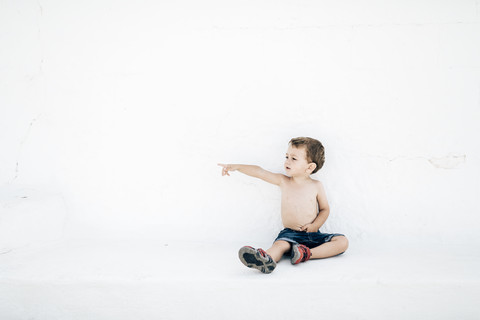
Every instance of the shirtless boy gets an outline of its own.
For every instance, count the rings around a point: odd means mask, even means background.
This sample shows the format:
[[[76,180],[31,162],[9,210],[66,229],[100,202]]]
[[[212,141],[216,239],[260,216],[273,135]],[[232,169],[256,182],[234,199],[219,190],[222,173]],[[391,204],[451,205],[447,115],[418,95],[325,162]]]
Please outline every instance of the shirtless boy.
[[[318,171],[323,165],[325,159],[323,146],[318,140],[307,137],[300,137],[289,140],[284,167],[287,174],[273,173],[255,165],[229,164],[217,164],[223,167],[222,176],[226,175],[230,176],[229,171],[238,171],[279,186],[281,190],[281,215],[284,228],[276,238],[271,248],[265,251],[260,248],[256,249],[249,246],[242,247],[239,251],[239,259],[248,267],[257,269],[264,273],[271,273],[284,254],[290,253],[291,263],[296,264],[312,259],[328,258],[345,252],[348,247],[348,239],[342,234],[334,234],[322,233],[318,230],[325,223],[330,211],[323,185],[320,181],[312,179],[310,175]]]

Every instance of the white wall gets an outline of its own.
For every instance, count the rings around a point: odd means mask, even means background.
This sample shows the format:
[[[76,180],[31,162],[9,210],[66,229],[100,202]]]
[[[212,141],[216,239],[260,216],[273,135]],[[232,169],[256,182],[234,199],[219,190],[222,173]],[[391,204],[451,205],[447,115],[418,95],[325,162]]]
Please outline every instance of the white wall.
[[[427,241],[454,242],[479,241],[480,151],[478,142],[480,117],[480,1],[106,1],[2,1],[0,7],[0,242],[5,248],[64,237],[135,238],[240,241],[251,244],[273,240],[280,228],[280,193],[277,187],[234,171],[230,177],[222,177],[218,162],[256,164],[276,172],[283,172],[283,159],[290,137],[309,136],[319,139],[326,147],[326,165],[313,177],[325,183],[332,213],[322,231],[344,233],[352,240],[389,237]]]

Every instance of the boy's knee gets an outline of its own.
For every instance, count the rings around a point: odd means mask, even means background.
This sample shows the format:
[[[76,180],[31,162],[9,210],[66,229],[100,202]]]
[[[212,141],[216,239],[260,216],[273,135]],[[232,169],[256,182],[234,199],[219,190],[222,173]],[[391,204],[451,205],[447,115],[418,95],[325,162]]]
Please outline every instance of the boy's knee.
[[[282,246],[280,247],[287,249],[285,250],[290,250],[291,246],[291,243],[287,241],[282,240],[278,240],[274,242],[279,246]]]
[[[333,241],[339,242],[337,243],[344,248],[343,251],[344,251],[348,248],[349,244],[349,243],[348,239],[344,236],[336,236],[332,238],[332,242]]]

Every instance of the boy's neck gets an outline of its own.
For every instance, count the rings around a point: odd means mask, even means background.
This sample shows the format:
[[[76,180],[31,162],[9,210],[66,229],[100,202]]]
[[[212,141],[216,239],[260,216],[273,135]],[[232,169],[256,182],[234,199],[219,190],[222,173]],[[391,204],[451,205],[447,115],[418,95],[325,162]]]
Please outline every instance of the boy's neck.
[[[302,184],[306,182],[311,180],[310,176],[292,176],[291,178],[293,182],[297,183],[298,184]]]

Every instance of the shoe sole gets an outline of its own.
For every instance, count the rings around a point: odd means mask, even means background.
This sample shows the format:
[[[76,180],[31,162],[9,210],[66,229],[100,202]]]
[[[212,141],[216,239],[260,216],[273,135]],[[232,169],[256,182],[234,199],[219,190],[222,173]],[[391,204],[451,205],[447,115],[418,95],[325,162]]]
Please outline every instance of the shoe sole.
[[[260,255],[261,254],[254,249],[249,247],[242,247],[239,251],[239,257],[242,263],[246,266],[250,268],[255,268],[263,273],[270,274],[275,268],[277,264],[273,261],[269,261]]]

